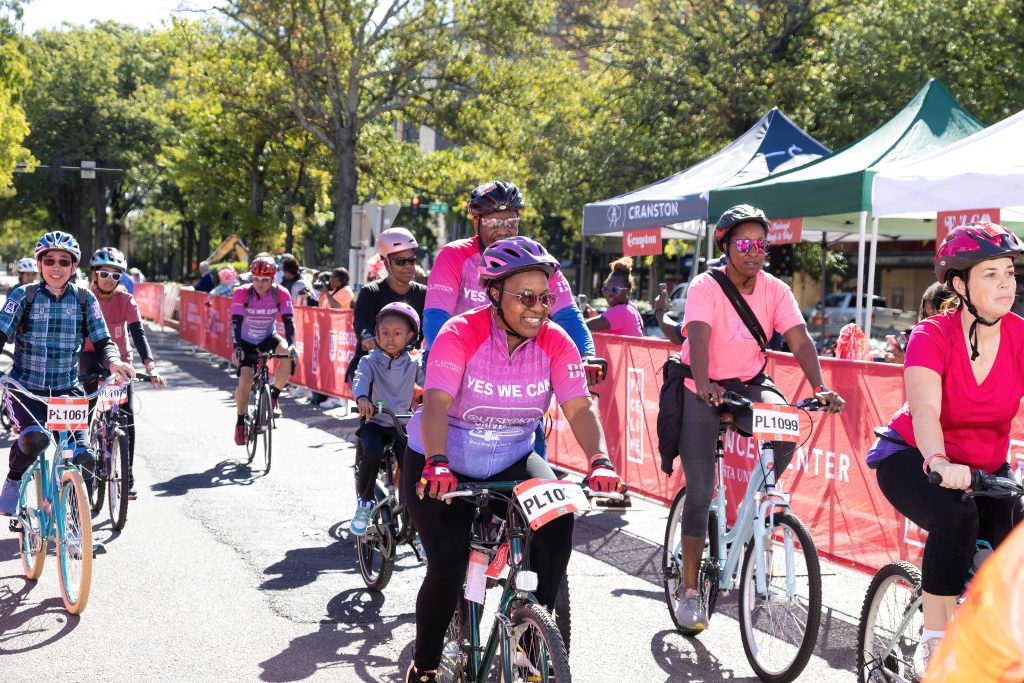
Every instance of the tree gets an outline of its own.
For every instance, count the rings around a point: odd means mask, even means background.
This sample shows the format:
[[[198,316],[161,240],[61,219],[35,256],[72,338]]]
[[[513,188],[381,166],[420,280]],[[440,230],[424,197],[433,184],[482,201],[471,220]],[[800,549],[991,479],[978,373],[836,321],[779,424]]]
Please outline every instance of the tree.
[[[22,40],[15,32],[13,21],[20,18],[20,4],[15,0],[0,0],[0,119],[3,123],[0,127],[0,197],[13,193],[12,174],[16,165],[21,162],[31,163],[35,161],[22,143],[30,131],[22,105],[23,92],[29,81],[29,72],[22,50]]]

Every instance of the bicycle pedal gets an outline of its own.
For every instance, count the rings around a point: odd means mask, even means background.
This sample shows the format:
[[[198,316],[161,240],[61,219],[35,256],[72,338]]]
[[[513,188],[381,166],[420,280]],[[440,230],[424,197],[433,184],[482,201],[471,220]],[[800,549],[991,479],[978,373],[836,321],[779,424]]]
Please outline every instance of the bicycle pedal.
[[[94,560],[97,556],[108,554],[105,545],[101,542],[97,542],[93,544],[92,551],[93,556]]]
[[[20,533],[22,530],[22,526],[17,518],[12,517],[9,521],[9,530],[13,532]]]

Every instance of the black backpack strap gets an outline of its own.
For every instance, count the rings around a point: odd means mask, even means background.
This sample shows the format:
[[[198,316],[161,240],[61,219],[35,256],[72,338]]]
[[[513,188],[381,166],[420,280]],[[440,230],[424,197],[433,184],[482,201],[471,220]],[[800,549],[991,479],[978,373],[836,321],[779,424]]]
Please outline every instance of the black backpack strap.
[[[82,287],[77,287],[77,291],[81,309],[82,317],[82,323],[83,345],[88,338],[88,322],[87,318],[88,314],[87,310],[88,304],[88,299],[86,289]]]
[[[19,332],[23,334],[27,332],[31,310],[39,285],[38,283],[33,283],[25,286],[25,297],[22,309],[22,315],[17,328]]]
[[[762,353],[766,352],[767,337],[755,315],[736,287],[721,268],[712,268],[707,271],[720,285],[741,319],[757,342]]]

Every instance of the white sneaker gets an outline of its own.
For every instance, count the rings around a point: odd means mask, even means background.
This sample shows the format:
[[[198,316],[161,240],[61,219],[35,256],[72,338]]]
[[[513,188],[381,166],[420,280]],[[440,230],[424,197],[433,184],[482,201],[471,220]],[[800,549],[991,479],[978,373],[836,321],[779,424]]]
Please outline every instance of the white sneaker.
[[[14,516],[17,511],[20,489],[20,480],[14,480],[5,478],[2,490],[0,490],[0,515],[7,516]]]
[[[360,499],[357,504],[357,508],[350,523],[350,532],[356,536],[361,536],[365,535],[370,519],[373,506],[372,502]]]
[[[342,400],[333,397],[329,397],[319,404],[319,407],[323,410],[329,410],[341,407],[345,404]]]
[[[915,676],[919,680],[924,678],[930,659],[939,646],[942,638],[931,638],[919,642],[915,650],[913,658]]]

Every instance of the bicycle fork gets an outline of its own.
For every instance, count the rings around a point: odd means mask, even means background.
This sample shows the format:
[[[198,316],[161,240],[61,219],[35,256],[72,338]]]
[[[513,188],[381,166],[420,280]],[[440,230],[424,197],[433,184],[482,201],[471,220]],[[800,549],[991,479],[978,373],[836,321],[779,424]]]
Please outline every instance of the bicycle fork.
[[[755,557],[755,586],[758,593],[767,599],[768,595],[765,560],[766,542],[770,543],[771,530],[774,526],[774,517],[776,508],[789,509],[790,499],[788,494],[775,490],[776,475],[773,448],[768,444],[762,449],[761,466],[765,473],[764,490],[756,490],[753,496],[754,503],[757,507],[753,537]],[[789,600],[795,595],[795,552],[792,538],[788,535],[783,535],[786,570],[786,595]]]

